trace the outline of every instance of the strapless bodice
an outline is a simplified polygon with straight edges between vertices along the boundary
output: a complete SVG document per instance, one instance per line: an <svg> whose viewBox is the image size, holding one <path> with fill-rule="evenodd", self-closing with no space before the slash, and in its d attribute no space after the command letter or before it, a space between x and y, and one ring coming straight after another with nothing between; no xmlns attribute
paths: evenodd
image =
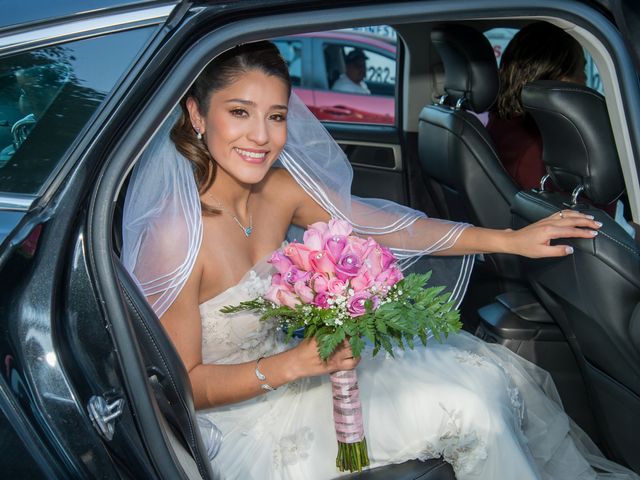
<svg viewBox="0 0 640 480"><path fill-rule="evenodd" d="M220 312L221 308L228 305L236 305L243 301L252 299L264 295L270 284L271 276L271 266L263 261L253 267L243 278L239 283L229 288L210 300L203 302L199 307L202 323L202 349L203 363L240 363L250 361L260 357L274 354L284 349L283 336L280 331L276 320L261 321L258 313L247 311L234 314L224 314Z"/></svg>

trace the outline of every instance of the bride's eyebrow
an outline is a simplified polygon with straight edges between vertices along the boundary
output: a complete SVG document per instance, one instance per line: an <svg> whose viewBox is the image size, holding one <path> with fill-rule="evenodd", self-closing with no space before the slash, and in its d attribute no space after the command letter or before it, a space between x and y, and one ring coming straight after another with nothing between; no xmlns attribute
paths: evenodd
<svg viewBox="0 0 640 480"><path fill-rule="evenodd" d="M237 98L226 100L225 103L239 103L241 104L255 107L256 103L250 100L243 99ZM288 106L284 105L276 104L271 106L271 109L286 110L288 110Z"/></svg>

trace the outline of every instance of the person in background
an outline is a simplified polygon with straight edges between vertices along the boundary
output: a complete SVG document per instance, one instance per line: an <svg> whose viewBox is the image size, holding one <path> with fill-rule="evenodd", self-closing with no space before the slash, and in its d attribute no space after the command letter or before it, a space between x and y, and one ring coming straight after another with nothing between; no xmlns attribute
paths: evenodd
<svg viewBox="0 0 640 480"><path fill-rule="evenodd" d="M366 61L368 58L361 49L357 48L347 54L345 58L345 63L346 69L334 83L331 90L349 93L372 94L364 81L366 74Z"/></svg>
<svg viewBox="0 0 640 480"><path fill-rule="evenodd" d="M522 88L528 83L539 80L552 80L585 83L585 59L583 49L575 39L559 28L551 24L543 22L536 22L521 29L511 40L503 54L499 67L500 90L497 100L489 114L487 129L495 145L502 163L518 185L525 190L538 187L541 179L547 173L542 158L542 140L541 135L533 119L524 109L521 99Z"/></svg>

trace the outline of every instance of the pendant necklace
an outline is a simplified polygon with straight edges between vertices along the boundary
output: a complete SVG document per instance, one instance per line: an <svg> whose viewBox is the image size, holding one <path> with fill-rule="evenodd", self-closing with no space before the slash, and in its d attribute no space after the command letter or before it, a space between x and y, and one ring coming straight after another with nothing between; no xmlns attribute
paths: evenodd
<svg viewBox="0 0 640 480"><path fill-rule="evenodd" d="M224 205L213 197L208 191L207 193L217 204L218 208L232 217L237 224L241 229L247 238L252 234L253 228L252 216L253 215L249 214L249 225L245 227L235 215L224 207Z"/></svg>

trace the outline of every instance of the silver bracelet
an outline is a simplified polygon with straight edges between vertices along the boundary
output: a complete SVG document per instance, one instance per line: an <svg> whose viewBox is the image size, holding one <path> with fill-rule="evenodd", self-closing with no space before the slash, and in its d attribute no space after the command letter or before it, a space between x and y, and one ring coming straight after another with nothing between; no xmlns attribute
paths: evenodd
<svg viewBox="0 0 640 480"><path fill-rule="evenodd" d="M262 382L266 381L266 377L259 369L259 362L265 357L261 357L256 360L255 373L256 377ZM273 391L277 389L271 386L267 383L262 383L261 386L262 389L268 391Z"/></svg>

